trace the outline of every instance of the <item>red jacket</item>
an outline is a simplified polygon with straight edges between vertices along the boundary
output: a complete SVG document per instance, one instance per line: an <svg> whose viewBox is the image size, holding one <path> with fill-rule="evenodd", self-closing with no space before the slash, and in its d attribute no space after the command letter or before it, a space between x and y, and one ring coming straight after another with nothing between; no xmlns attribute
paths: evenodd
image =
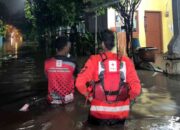
<svg viewBox="0 0 180 130"><path fill-rule="evenodd" d="M109 104L109 103L95 99L93 99L91 103L90 114L95 117L101 119L123 119L128 117L130 108L130 100L132 100L136 98L140 93L141 89L140 82L133 64L131 60L127 57L122 57L121 60L121 62L123 62L125 66L123 70L125 75L125 82L129 84L130 90L129 92L130 98L124 101L121 101ZM77 79L76 80L76 86L79 92L84 95L86 96L88 92L88 90L86 86L86 83L93 80L94 81L99 81L99 68L98 64L102 61L102 59L100 55L94 55L89 58L84 67L78 75ZM106 54L107 58L116 58L117 56L116 54L109 52L104 53Z"/></svg>
<svg viewBox="0 0 180 130"><path fill-rule="evenodd" d="M50 101L55 100L62 100L62 102L64 102L64 98L65 96L74 92L74 76L73 76L75 69L76 65L75 64L71 59L64 56L57 56L46 60L45 63L45 68L44 68L46 75L48 79L48 98ZM57 99L54 99L55 98Z"/></svg>

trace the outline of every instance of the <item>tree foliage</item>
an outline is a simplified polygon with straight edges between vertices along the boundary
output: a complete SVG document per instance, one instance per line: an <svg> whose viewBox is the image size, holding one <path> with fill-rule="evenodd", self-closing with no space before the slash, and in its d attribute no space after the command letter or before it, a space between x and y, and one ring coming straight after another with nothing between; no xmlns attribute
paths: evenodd
<svg viewBox="0 0 180 130"><path fill-rule="evenodd" d="M6 29L5 25L1 19L0 20L0 36L5 36L6 30Z"/></svg>
<svg viewBox="0 0 180 130"><path fill-rule="evenodd" d="M8 20L9 16L9 12L7 6L3 3L0 2L0 36L5 36L6 32L6 24L5 24Z"/></svg>
<svg viewBox="0 0 180 130"><path fill-rule="evenodd" d="M25 10L26 18L39 30L43 32L50 31L54 30L61 26L71 26L76 22L77 18L81 11L82 0L41 0L26 0Z"/></svg>
<svg viewBox="0 0 180 130"><path fill-rule="evenodd" d="M32 23L33 26L35 26L35 17L33 13L34 7L34 5L30 3L32 2L28 0L26 0L25 3L25 9L24 7L25 13L25 17L28 21Z"/></svg>
<svg viewBox="0 0 180 130"><path fill-rule="evenodd" d="M79 23L77 22L81 19L79 18L82 14L82 10L83 0L26 0L25 7L25 14L26 18L31 25L32 30L30 31L33 32L28 35L29 36L33 34L33 35L39 42L40 47L44 50L47 55L52 52L53 48L53 47L52 43L55 38L55 37L59 35L60 29L66 29L72 26L76 26L74 24ZM68 30L63 30L63 32L67 31Z"/></svg>

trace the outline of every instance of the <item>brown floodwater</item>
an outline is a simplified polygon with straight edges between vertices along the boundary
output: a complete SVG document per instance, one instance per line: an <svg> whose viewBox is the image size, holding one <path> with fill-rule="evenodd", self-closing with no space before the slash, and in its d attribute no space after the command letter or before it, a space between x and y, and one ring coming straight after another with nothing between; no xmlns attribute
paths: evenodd
<svg viewBox="0 0 180 130"><path fill-rule="evenodd" d="M51 106L46 103L45 97L47 93L47 81L43 73L43 62L36 57L24 56L26 57L20 57L16 59L10 59L3 62L0 68L0 130L118 130L180 130L180 76L169 76L162 73L155 72L151 71L141 70L137 70L139 76L141 81L142 88L142 92L140 96L136 99L136 103L132 105L129 119L126 122L124 127L111 127L93 126L83 125L87 118L89 109L89 104L85 104L85 99L77 91L75 94L75 98L74 102L63 106ZM18 110L26 103L30 104L28 111L24 112Z"/></svg>

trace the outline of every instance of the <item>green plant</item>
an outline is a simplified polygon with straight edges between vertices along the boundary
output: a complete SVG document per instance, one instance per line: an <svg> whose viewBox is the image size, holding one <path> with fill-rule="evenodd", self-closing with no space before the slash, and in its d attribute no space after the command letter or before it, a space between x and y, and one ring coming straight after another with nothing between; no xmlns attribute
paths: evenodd
<svg viewBox="0 0 180 130"><path fill-rule="evenodd" d="M5 25L1 19L0 22L0 36L3 36L4 37L6 32Z"/></svg>

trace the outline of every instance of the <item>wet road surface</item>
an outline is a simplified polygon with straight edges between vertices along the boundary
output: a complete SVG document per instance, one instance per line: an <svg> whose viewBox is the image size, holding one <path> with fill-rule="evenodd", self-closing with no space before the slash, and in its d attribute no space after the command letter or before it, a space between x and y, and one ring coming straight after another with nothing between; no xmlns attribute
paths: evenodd
<svg viewBox="0 0 180 130"><path fill-rule="evenodd" d="M140 78L142 86L142 94L137 98L136 102L132 107L131 115L127 121L124 127L110 127L84 126L82 122L84 122L87 118L89 108L89 104L85 104L85 100L77 91L75 94L75 101L65 106L50 106L46 103L45 98L47 91L47 82L45 77L43 73L43 58L37 54L33 54L31 55L21 56L17 59L12 59L4 61L0 69L0 130L118 130L180 130L180 77L176 76L167 76L161 73L153 72L152 71L138 70L138 74ZM25 103L30 103L29 111L25 112L20 112L19 110Z"/></svg>

